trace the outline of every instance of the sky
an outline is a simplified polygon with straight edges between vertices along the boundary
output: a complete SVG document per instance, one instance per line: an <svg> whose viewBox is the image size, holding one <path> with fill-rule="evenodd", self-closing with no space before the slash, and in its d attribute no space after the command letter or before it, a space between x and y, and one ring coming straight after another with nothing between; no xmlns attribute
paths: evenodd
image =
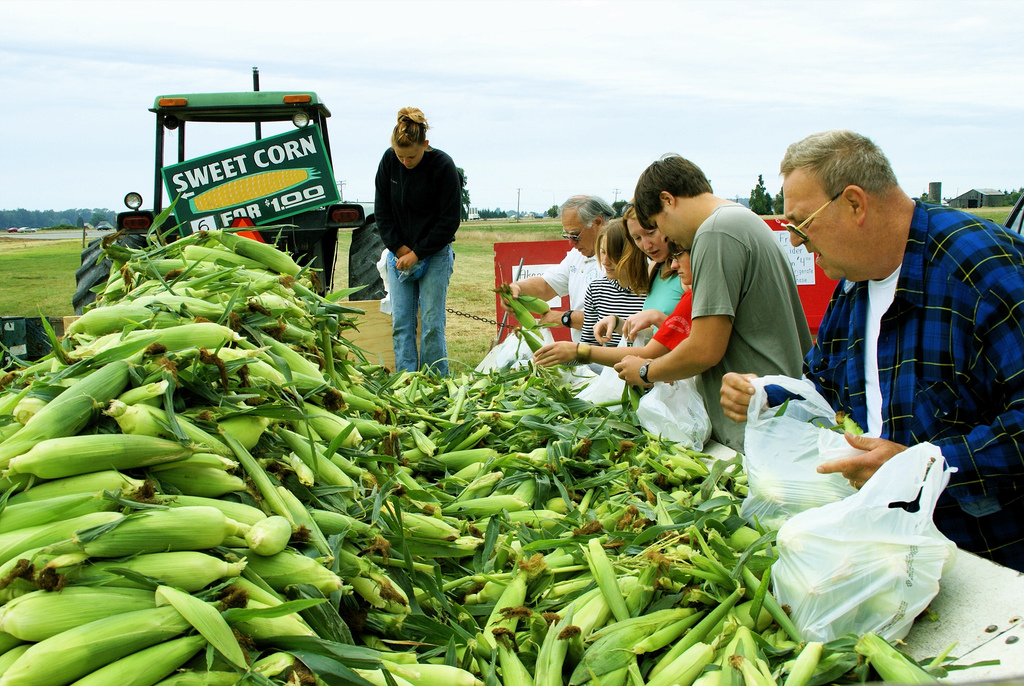
<svg viewBox="0 0 1024 686"><path fill-rule="evenodd" d="M431 145L446 152L464 169L473 207L543 211L577 193L595 194L610 201L629 199L642 169L665 153L679 153L702 167L720 197L748 197L760 174L773 196L781 189L778 164L788 145L822 129L847 128L868 136L885 151L905 192L916 197L937 180L946 199L975 188L1015 189L1024 186L1024 48L1024 16L1015 0L948 1L644 0L277 1L181 0L176 2L0 0L0 209L122 208L125 193L137 190L152 203L154 118L148 109L161 94L251 90L253 66L259 69L261 90L314 90L331 111L329 130L336 178L346 200L373 201L373 177L400 108L411 104L426 112ZM189 128L186 157L196 157L250 141L252 126Z"/></svg>

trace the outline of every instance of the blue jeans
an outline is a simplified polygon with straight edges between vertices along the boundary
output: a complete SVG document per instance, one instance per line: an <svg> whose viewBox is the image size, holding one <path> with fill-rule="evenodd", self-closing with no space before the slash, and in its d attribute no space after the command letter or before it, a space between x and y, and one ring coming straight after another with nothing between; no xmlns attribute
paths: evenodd
<svg viewBox="0 0 1024 686"><path fill-rule="evenodd" d="M441 375L447 375L449 371L445 333L446 317L446 298L448 286L453 269L454 253L450 244L432 257L425 273L417 280L400 281L394 267L389 264L388 269L389 294L392 306L393 332L393 343L397 370L417 371L421 368L430 369ZM420 342L418 355L416 336L418 318L420 326Z"/></svg>

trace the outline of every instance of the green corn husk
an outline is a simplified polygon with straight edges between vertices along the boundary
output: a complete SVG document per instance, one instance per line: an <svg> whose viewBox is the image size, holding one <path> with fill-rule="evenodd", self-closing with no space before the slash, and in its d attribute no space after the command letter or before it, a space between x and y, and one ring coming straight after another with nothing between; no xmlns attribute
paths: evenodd
<svg viewBox="0 0 1024 686"><path fill-rule="evenodd" d="M218 425L221 431L230 435L240 442L247 450L251 450L257 443L270 424L270 419L256 415L246 414L219 420Z"/></svg>
<svg viewBox="0 0 1024 686"><path fill-rule="evenodd" d="M31 474L46 479L55 479L106 470L120 471L182 460L191 455L193 451L179 443L151 436L123 434L97 434L55 438L40 441L27 452L10 460L6 474Z"/></svg>
<svg viewBox="0 0 1024 686"><path fill-rule="evenodd" d="M245 567L245 560L229 562L200 551L174 551L139 554L123 560L96 560L61 571L70 580L78 584L92 584L101 583L111 587L132 588L151 588L148 584L137 581L131 576L121 576L121 570L126 570L190 592L197 592L218 581L240 575Z"/></svg>
<svg viewBox="0 0 1024 686"><path fill-rule="evenodd" d="M139 651L115 661L74 682L74 686L149 686L168 676L199 652L208 643L202 635L193 635L170 640Z"/></svg>
<svg viewBox="0 0 1024 686"><path fill-rule="evenodd" d="M71 586L59 592L35 591L14 599L0 608L0 630L23 641L39 642L64 631L102 618L131 611L156 607L152 591L137 589Z"/></svg>
<svg viewBox="0 0 1024 686"><path fill-rule="evenodd" d="M235 666L243 669L247 668L247 661L244 653L234 636L231 629L219 611L213 606L185 592L166 586L159 586L156 591L157 606L170 605L182 615L197 632Z"/></svg>
<svg viewBox="0 0 1024 686"><path fill-rule="evenodd" d="M116 512L94 512L67 519L62 519L38 526L24 528L0 535L0 565L14 559L19 555L38 547L50 545L68 539L78 530L122 520L124 516Z"/></svg>
<svg viewBox="0 0 1024 686"><path fill-rule="evenodd" d="M810 641L805 644L797 656L784 682L784 686L806 686L814 674L821 658L823 646L822 642Z"/></svg>
<svg viewBox="0 0 1024 686"><path fill-rule="evenodd" d="M112 470L104 470L96 472L39 483L11 496L8 502L12 505L33 502L37 502L60 496L85 493L90 494L96 494L105 491L117 491L128 492L137 490L143 486L144 481L132 478Z"/></svg>
<svg viewBox="0 0 1024 686"><path fill-rule="evenodd" d="M119 400L113 400L105 412L106 415L114 418L124 434L142 434L170 440L178 440L171 428L169 417L163 409L144 404L136 405L127 405ZM230 457L233 453L220 439L194 425L180 414L173 419L196 451L211 452Z"/></svg>
<svg viewBox="0 0 1024 686"><path fill-rule="evenodd" d="M279 515L275 515L263 519L250 527L245 536L245 540L251 551L259 555L273 555L283 551L287 546L292 534L292 525L286 518Z"/></svg>
<svg viewBox="0 0 1024 686"><path fill-rule="evenodd" d="M294 276L299 274L300 268L288 254L271 245L259 242L246 237L222 231L211 231L210 237L235 253L259 263L265 267L279 273Z"/></svg>
<svg viewBox="0 0 1024 686"><path fill-rule="evenodd" d="M275 590L282 591L290 585L305 583L313 585L326 595L344 588L344 583L340 577L315 560L288 549L274 555L266 556L250 554L243 550L235 551L247 559L247 568Z"/></svg>
<svg viewBox="0 0 1024 686"><path fill-rule="evenodd" d="M172 465L154 472L154 476L162 483L185 495L190 496L210 498L216 498L235 492L245 491L246 487L245 482L239 477L228 473L220 468L197 465Z"/></svg>
<svg viewBox="0 0 1024 686"><path fill-rule="evenodd" d="M134 304L126 303L91 309L76 319L65 329L65 335L72 336L83 333L92 336L100 336L124 329L127 324L145 324L152 319L154 312L146 307Z"/></svg>
<svg viewBox="0 0 1024 686"><path fill-rule="evenodd" d="M855 651L866 658L871 667L887 682L899 684L915 684L934 683L938 680L896 649L884 639L876 634L869 632L860 637L855 646Z"/></svg>
<svg viewBox="0 0 1024 686"><path fill-rule="evenodd" d="M0 676L19 658L31 647L31 644L26 643L14 647L0 654Z"/></svg>
<svg viewBox="0 0 1024 686"><path fill-rule="evenodd" d="M0 535L28 527L37 526L94 512L110 511L116 508L117 504L111 500L103 498L101 494L80 493L60 496L44 500L21 503L6 506L0 514Z"/></svg>
<svg viewBox="0 0 1024 686"><path fill-rule="evenodd" d="M94 557L121 557L134 554L191 550L203 550L222 545L227 536L244 536L244 526L225 517L221 511L211 507L198 506L146 511L126 516L114 527L97 527L93 529L76 531L72 542L83 551Z"/></svg>
<svg viewBox="0 0 1024 686"><path fill-rule="evenodd" d="M11 665L0 680L4 686L63 686L83 677L116 660L148 647L176 637L190 628L188 623L173 607L159 607L124 613L94 621L68 630L35 644Z"/></svg>
<svg viewBox="0 0 1024 686"><path fill-rule="evenodd" d="M236 672L216 671L201 672L197 671L183 671L158 682L153 686L234 686L238 685L239 676Z"/></svg>
<svg viewBox="0 0 1024 686"><path fill-rule="evenodd" d="M49 439L76 435L96 413L106 407L109 401L121 393L128 381L129 364L124 361L113 361L92 372L59 395L34 415L14 436L0 443L0 467L5 466L10 459L27 452L38 442Z"/></svg>
<svg viewBox="0 0 1024 686"><path fill-rule="evenodd" d="M169 507L208 506L217 508L228 518L240 523L250 526L267 517L263 511L256 507L242 503L222 498L211 498L199 496L183 495L159 495L154 498L156 503Z"/></svg>

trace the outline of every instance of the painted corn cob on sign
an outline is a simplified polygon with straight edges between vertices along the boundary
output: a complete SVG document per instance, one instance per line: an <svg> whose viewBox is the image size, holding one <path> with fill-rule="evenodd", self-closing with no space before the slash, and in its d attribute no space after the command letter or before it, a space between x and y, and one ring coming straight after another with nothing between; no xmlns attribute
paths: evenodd
<svg viewBox="0 0 1024 686"><path fill-rule="evenodd" d="M248 218L258 225L271 224L285 217L338 201L339 197L330 161L319 130L313 125L165 167L162 171L164 182L171 197L181 197L174 209L178 220L193 231L214 230L230 226L236 218Z"/></svg>

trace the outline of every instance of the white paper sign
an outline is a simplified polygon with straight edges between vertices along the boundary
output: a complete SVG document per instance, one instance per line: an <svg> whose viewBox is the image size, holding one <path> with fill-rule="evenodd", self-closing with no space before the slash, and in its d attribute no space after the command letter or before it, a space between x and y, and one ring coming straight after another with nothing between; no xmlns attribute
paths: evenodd
<svg viewBox="0 0 1024 686"><path fill-rule="evenodd" d="M797 285L813 285L815 281L815 272L814 255L806 250L803 246L794 247L791 243L788 231L772 231L790 262L793 269Z"/></svg>

